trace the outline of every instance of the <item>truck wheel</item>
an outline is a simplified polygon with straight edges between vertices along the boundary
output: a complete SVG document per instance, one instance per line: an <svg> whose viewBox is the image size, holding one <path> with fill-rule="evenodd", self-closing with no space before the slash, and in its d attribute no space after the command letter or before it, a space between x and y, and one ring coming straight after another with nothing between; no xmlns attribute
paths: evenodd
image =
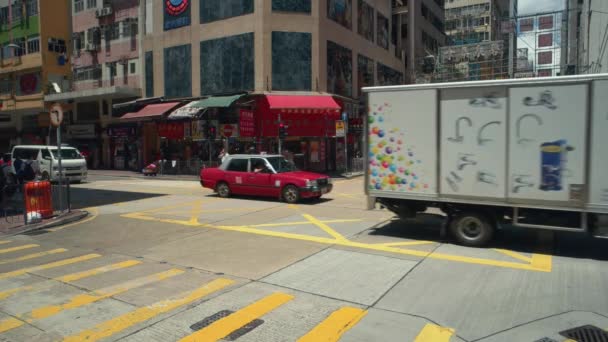
<svg viewBox="0 0 608 342"><path fill-rule="evenodd" d="M460 214L457 214L451 222L449 228L451 233L458 242L463 245L473 247L480 247L485 245L492 239L495 228L491 220L484 214L473 212L465 212Z"/></svg>
<svg viewBox="0 0 608 342"><path fill-rule="evenodd" d="M298 202L300 198L300 195L298 190L295 186L291 185L287 185L283 190L282 196L285 201L290 204L294 204Z"/></svg>
<svg viewBox="0 0 608 342"><path fill-rule="evenodd" d="M227 198L230 197L231 192L229 187L227 183L221 182L223 183L219 183L216 187L216 190L219 196L223 198Z"/></svg>

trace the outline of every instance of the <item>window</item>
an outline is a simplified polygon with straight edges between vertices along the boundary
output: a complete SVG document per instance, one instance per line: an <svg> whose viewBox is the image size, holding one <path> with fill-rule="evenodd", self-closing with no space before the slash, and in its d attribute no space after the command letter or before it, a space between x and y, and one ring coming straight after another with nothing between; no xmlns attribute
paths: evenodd
<svg viewBox="0 0 608 342"><path fill-rule="evenodd" d="M84 0L75 0L74 3L74 12L76 13L80 12L84 10Z"/></svg>
<svg viewBox="0 0 608 342"><path fill-rule="evenodd" d="M165 82L164 89L166 98L184 97L188 97L192 96L192 79L191 44L176 46L164 49L164 78ZM218 64L214 64L216 69L223 69L217 67ZM202 72L203 68L201 64L201 74L206 75ZM223 61L225 67L227 61ZM202 52L200 56L204 56Z"/></svg>
<svg viewBox="0 0 608 342"><path fill-rule="evenodd" d="M48 149L43 149L41 150L42 158L45 159L50 159L51 157L51 155Z"/></svg>
<svg viewBox="0 0 608 342"><path fill-rule="evenodd" d="M224 19L248 14L254 12L254 0L206 0L200 2L200 23L206 23Z"/></svg>
<svg viewBox="0 0 608 342"><path fill-rule="evenodd" d="M267 163L265 159L259 158L253 158L251 159L250 160L250 172L255 172L256 169L261 170L260 172L264 171L264 169L267 169L266 165L268 164Z"/></svg>
<svg viewBox="0 0 608 342"><path fill-rule="evenodd" d="M101 67L97 66L93 67L89 67L79 68L74 70L74 79L77 81L97 80L101 79Z"/></svg>
<svg viewBox="0 0 608 342"><path fill-rule="evenodd" d="M132 37L137 35L138 33L138 18L130 18L122 22L123 28L123 37Z"/></svg>
<svg viewBox="0 0 608 342"><path fill-rule="evenodd" d="M327 0L327 18L332 20L350 30L352 27L352 19L353 0ZM371 16L372 20L370 24L373 31L373 12ZM373 40L373 33L372 38Z"/></svg>
<svg viewBox="0 0 608 342"><path fill-rule="evenodd" d="M27 52L28 54L41 52L40 51L40 40L39 36L33 36L27 39Z"/></svg>
<svg viewBox="0 0 608 342"><path fill-rule="evenodd" d="M59 53L64 53L67 51L66 48L66 43L64 39L49 38L48 41L48 51Z"/></svg>
<svg viewBox="0 0 608 342"><path fill-rule="evenodd" d="M153 52L148 50L145 54L145 89L146 97L153 97L154 93L154 83L153 60Z"/></svg>
<svg viewBox="0 0 608 342"><path fill-rule="evenodd" d="M0 79L0 95L7 95L12 93L12 83L10 78L2 78L4 79Z"/></svg>
<svg viewBox="0 0 608 342"><path fill-rule="evenodd" d="M97 0L87 0L87 9L96 8L97 6Z"/></svg>
<svg viewBox="0 0 608 342"><path fill-rule="evenodd" d="M136 64L134 63L130 63L130 72L131 74L135 74L136 72Z"/></svg>
<svg viewBox="0 0 608 342"><path fill-rule="evenodd" d="M116 40L120 38L120 22L116 22L105 26L105 38L106 42L113 40Z"/></svg>
<svg viewBox="0 0 608 342"><path fill-rule="evenodd" d="M229 164L227 168L227 171L240 172L247 172L248 166L248 160L246 159L232 159Z"/></svg>
<svg viewBox="0 0 608 342"><path fill-rule="evenodd" d="M272 0L272 10L275 11L291 12L306 13L311 13L311 0Z"/></svg>
<svg viewBox="0 0 608 342"><path fill-rule="evenodd" d="M311 90L311 74L312 38L310 33L288 32L284 32L272 31L272 89L281 90Z"/></svg>
<svg viewBox="0 0 608 342"><path fill-rule="evenodd" d="M117 75L117 71L116 62L110 62L112 63L108 63L107 65L109 69L109 73L111 78L116 77Z"/></svg>
<svg viewBox="0 0 608 342"><path fill-rule="evenodd" d="M17 45L19 47L15 47L14 50L14 55L17 56L22 56L26 54L27 53L26 48L26 42L25 38L16 38L18 39L14 39L13 44Z"/></svg>
<svg viewBox="0 0 608 342"><path fill-rule="evenodd" d="M13 22L19 22L21 19L23 15L22 9L21 2L14 2L12 5L12 18Z"/></svg>
<svg viewBox="0 0 608 342"><path fill-rule="evenodd" d="M213 94L251 90L254 88L254 33L246 33L237 35L202 41L200 44L200 60L201 90L202 94ZM191 72L190 66L188 63L187 76L189 80ZM176 63L185 64L182 59L180 60ZM183 83L183 79L177 81ZM218 68L219 65L223 66Z"/></svg>
<svg viewBox="0 0 608 342"><path fill-rule="evenodd" d="M83 49L84 48L85 38L84 40L85 33L83 32L75 32L73 36L74 52L77 52Z"/></svg>
<svg viewBox="0 0 608 342"><path fill-rule="evenodd" d="M401 36L402 38L406 38L408 35L408 24L402 24L401 27Z"/></svg>
<svg viewBox="0 0 608 342"><path fill-rule="evenodd" d="M8 7L4 7L0 8L0 25L5 25L7 22L8 24L8 16L9 10L8 12Z"/></svg>
<svg viewBox="0 0 608 342"><path fill-rule="evenodd" d="M26 11L28 16L33 16L38 15L38 0L27 0L26 7Z"/></svg>

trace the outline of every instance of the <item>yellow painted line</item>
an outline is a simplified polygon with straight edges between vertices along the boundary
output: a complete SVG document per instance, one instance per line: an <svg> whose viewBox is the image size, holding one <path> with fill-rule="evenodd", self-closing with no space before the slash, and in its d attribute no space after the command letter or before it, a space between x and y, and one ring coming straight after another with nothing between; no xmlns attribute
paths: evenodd
<svg viewBox="0 0 608 342"><path fill-rule="evenodd" d="M288 204L287 207L291 209L298 210L299 208L297 205L293 204Z"/></svg>
<svg viewBox="0 0 608 342"><path fill-rule="evenodd" d="M333 237L338 241L347 241L345 237L340 234L327 225L322 222L311 215L307 214L302 214L302 216L313 224L327 233Z"/></svg>
<svg viewBox="0 0 608 342"><path fill-rule="evenodd" d="M102 256L98 254L89 254L77 257L58 261L42 265L25 268L9 272L4 273L0 273L0 279L3 279L20 276L29 272L34 272L54 268L76 263L88 260Z"/></svg>
<svg viewBox="0 0 608 342"><path fill-rule="evenodd" d="M409 249L373 244L355 242L344 239L328 238L299 234L258 229L251 226L219 226L208 224L200 224L196 225L192 224L188 221L165 219L145 216L140 213L124 214L122 217L151 221L184 225L199 228L209 228L268 236L314 242L324 244L332 244L344 246L407 255L456 262L517 269L532 271L547 272L551 272L551 266L552 260L550 255L546 255L532 254L533 263L522 263L470 257L446 254Z"/></svg>
<svg viewBox="0 0 608 342"><path fill-rule="evenodd" d="M260 224L244 226L242 227L277 227L284 226L305 225L309 225L313 224L309 221L297 221L293 222L272 223L266 224ZM325 224L332 223L345 223L360 222L363 220L359 219L346 219L342 220L327 220L319 221Z"/></svg>
<svg viewBox="0 0 608 342"><path fill-rule="evenodd" d="M344 307L334 312L326 319L314 328L310 332L299 339L298 342L317 342L321 341L334 342L338 341L343 334L358 323L367 313L367 311L359 308L349 307Z"/></svg>
<svg viewBox="0 0 608 342"><path fill-rule="evenodd" d="M60 247L59 249L55 249L51 250L27 255L11 259L2 260L0 261L0 265L15 262L19 262L36 258L65 252L68 250Z"/></svg>
<svg viewBox="0 0 608 342"><path fill-rule="evenodd" d="M34 321L50 317L60 313L66 310L75 309L128 291L129 290L159 281L184 273L184 271L177 269L172 269L167 271L136 279L117 285L94 291L92 294L85 293L72 297L67 303L37 308L28 313L18 315L16 318L10 318L0 321L0 334L19 326L17 322L21 322L21 326L26 323L33 323Z"/></svg>
<svg viewBox="0 0 608 342"><path fill-rule="evenodd" d="M84 271L70 274L55 278L55 280L68 283L79 280L96 275L116 270L122 269L141 264L141 261L133 260L129 260L105 266L99 267Z"/></svg>
<svg viewBox="0 0 608 342"><path fill-rule="evenodd" d="M234 331L238 329L293 299L292 295L281 293L274 293L226 317L221 319L198 331L180 340L180 342L210 341L217 341L227 336Z"/></svg>
<svg viewBox="0 0 608 342"><path fill-rule="evenodd" d="M443 327L433 324L426 324L422 330L419 334L415 339L414 342L448 342L451 338L454 333L454 329Z"/></svg>
<svg viewBox="0 0 608 342"><path fill-rule="evenodd" d="M528 263L532 263L532 258L526 256L516 252L508 250L502 249L493 249L496 251L500 253L511 257Z"/></svg>
<svg viewBox="0 0 608 342"><path fill-rule="evenodd" d="M33 248L38 247L40 246L36 244L27 244L29 245L25 245L13 247L5 249L0 249L0 254L3 254L21 250Z"/></svg>
<svg viewBox="0 0 608 342"><path fill-rule="evenodd" d="M542 270L546 272L551 272L552 270L552 257L551 255L539 254L532 254L532 260L530 264L533 267L537 269Z"/></svg>
<svg viewBox="0 0 608 342"><path fill-rule="evenodd" d="M421 245L432 244L436 242L430 241L408 241L406 242L401 242L385 243L376 244L379 246L386 246L390 247L401 246L410 246Z"/></svg>
<svg viewBox="0 0 608 342"><path fill-rule="evenodd" d="M11 242L10 240L2 240L4 241L0 241L0 245L3 244L7 244Z"/></svg>
<svg viewBox="0 0 608 342"><path fill-rule="evenodd" d="M65 342L96 341L109 337L139 323L140 323L164 313L168 312L190 303L222 289L233 284L233 280L221 278L213 281L187 294L180 296L179 298L164 300L148 306L140 308L105 322L99 324L94 327L64 339Z"/></svg>
<svg viewBox="0 0 608 342"><path fill-rule="evenodd" d="M47 230L53 232L59 231L69 227L86 223L91 221L95 219L99 216L99 212L98 208L94 207L90 207L92 208L88 208L84 209L88 212L89 212L90 216L82 220L80 220L76 222L53 228L49 228L45 230Z"/></svg>
<svg viewBox="0 0 608 342"><path fill-rule="evenodd" d="M84 271L70 274L59 277L54 279L54 280L63 282L68 283L79 280L96 275L111 271L125 268L140 264L143 262L132 260L128 260L126 261L117 263L106 266L99 267ZM18 292L33 291L43 288L44 285L48 285L50 283L45 282L37 284L28 286L15 288L8 290L0 292L0 300L3 300L9 297Z"/></svg>

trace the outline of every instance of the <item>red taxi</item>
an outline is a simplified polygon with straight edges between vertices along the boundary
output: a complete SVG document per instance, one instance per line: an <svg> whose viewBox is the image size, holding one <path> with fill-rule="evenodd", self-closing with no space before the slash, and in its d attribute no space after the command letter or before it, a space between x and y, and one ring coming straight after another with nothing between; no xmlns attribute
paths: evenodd
<svg viewBox="0 0 608 342"><path fill-rule="evenodd" d="M280 155L229 155L219 168L203 168L200 173L200 181L202 186L214 190L221 197L229 197L231 194L276 197L290 203L295 203L302 199L312 198L317 199L331 191L332 187L331 179L325 175L297 170L294 164Z"/></svg>

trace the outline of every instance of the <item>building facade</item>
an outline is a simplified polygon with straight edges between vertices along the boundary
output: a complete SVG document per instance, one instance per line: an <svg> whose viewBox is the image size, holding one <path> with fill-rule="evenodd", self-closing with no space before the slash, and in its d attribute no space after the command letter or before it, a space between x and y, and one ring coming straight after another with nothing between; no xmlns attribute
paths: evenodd
<svg viewBox="0 0 608 342"><path fill-rule="evenodd" d="M437 57L440 47L446 45L444 12L445 0L392 0L393 16L393 23L397 23L392 29L399 51L403 51L405 63L407 83L415 83L423 77L424 73L424 61L426 57L432 56Z"/></svg>
<svg viewBox="0 0 608 342"><path fill-rule="evenodd" d="M398 84L402 82L403 65L401 56L397 57L390 36L391 9L389 0L300 0L296 1L234 0L195 1L179 0L164 2L145 0L142 4L144 30L143 35L145 96L189 97L248 91L309 91L326 92L354 99L360 96L360 87L377 84Z"/></svg>
<svg viewBox="0 0 608 342"><path fill-rule="evenodd" d="M510 14L509 7L509 0L447 0L445 6L445 20L446 18L445 32L449 39L449 45L457 45L470 44L488 41L502 40L503 36L501 32L501 23L509 18Z"/></svg>
<svg viewBox="0 0 608 342"><path fill-rule="evenodd" d="M600 1L580 0L575 4L571 2L569 7L570 21L569 30L574 33L575 38L569 41L570 47L568 57L569 65L574 65L578 74L604 73L608 72L608 33L608 3L605 1ZM574 18L572 13L576 13Z"/></svg>
<svg viewBox="0 0 608 342"><path fill-rule="evenodd" d="M70 89L60 94L53 94L46 97L47 102L71 103L70 121L66 134L66 141L82 150L89 156L88 160L91 167L113 167L113 156L117 150L122 151L125 144L135 150L132 155L137 157L137 146L108 135L108 128L117 123L124 112L113 110L113 104L129 101L142 96L140 81L142 67L140 60L139 18L140 0L71 0L72 19L71 24L71 62L73 76ZM137 158L132 158L133 168L137 163Z"/></svg>
<svg viewBox="0 0 608 342"><path fill-rule="evenodd" d="M0 44L1 48L0 73L0 151L5 152L14 144L27 143L45 143L49 135L49 122L42 113L46 111L44 99L44 95L65 89L69 83L69 76L71 72L69 65L70 42L70 9L68 0L41 1L37 0L0 0Z"/></svg>

